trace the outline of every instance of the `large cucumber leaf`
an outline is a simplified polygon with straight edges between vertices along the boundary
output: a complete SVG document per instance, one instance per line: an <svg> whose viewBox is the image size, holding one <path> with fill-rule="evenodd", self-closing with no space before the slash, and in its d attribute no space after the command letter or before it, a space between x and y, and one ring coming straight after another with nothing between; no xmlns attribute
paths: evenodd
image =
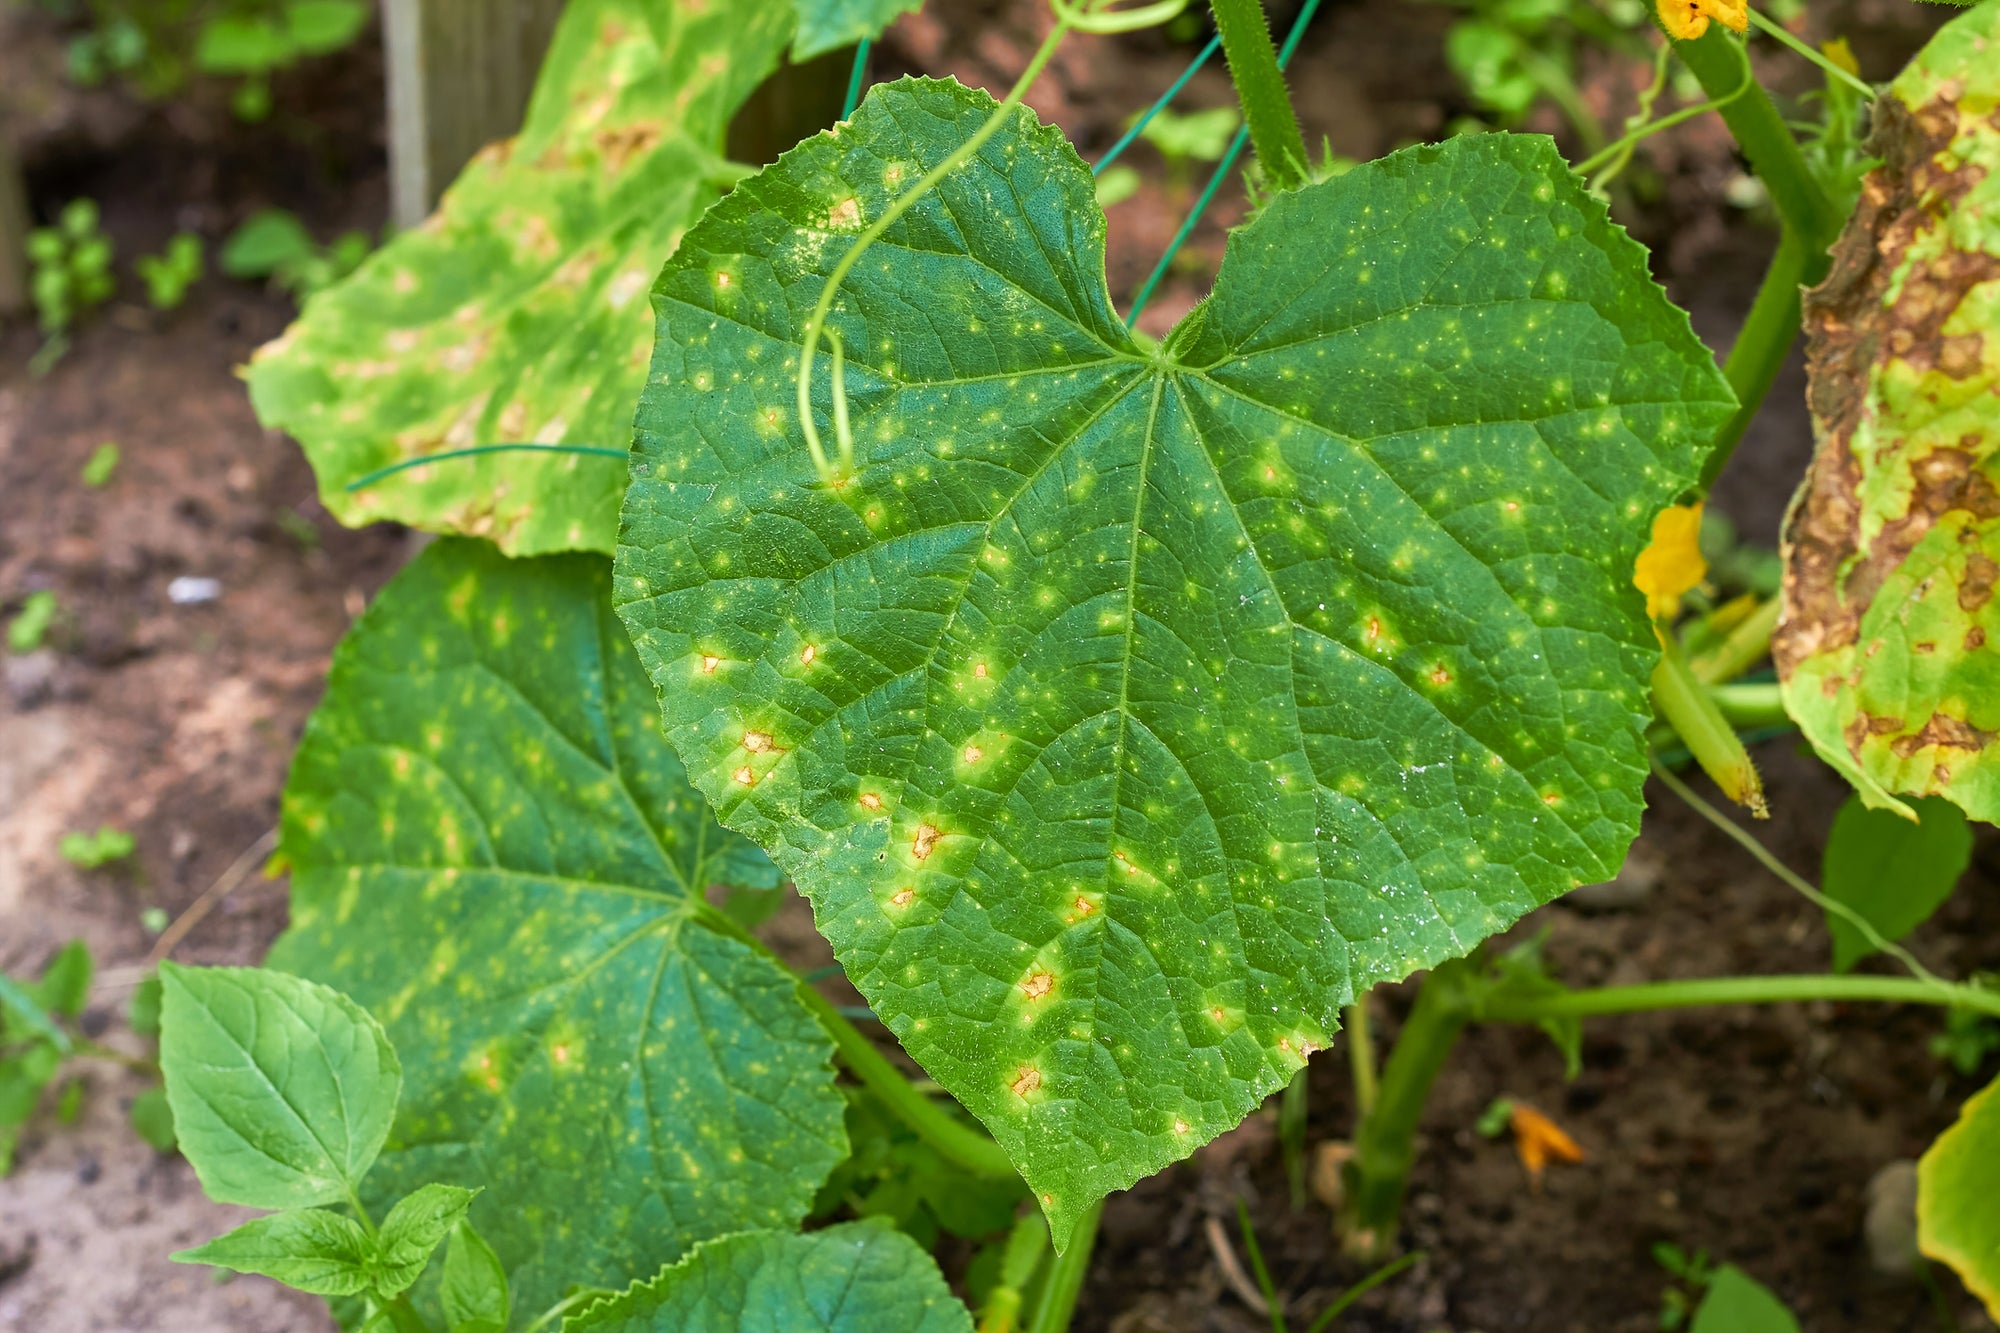
<svg viewBox="0 0 2000 1333"><path fill-rule="evenodd" d="M808 1234L750 1233L707 1242L653 1279L566 1322L565 1333L890 1333L972 1333L971 1315L949 1290L934 1260L907 1235L878 1220L844 1224Z"/></svg>
<svg viewBox="0 0 2000 1333"><path fill-rule="evenodd" d="M911 1054L991 1128L1041 1199L1062 1245L1082 1209L1229 1128L1324 1044L1356 991L1451 957L1576 884L1611 877L1638 825L1654 636L1630 576L1652 514L1686 488L1732 400L1709 355L1646 274L1644 253L1608 221L1544 139L1490 134L1407 151L1274 201L1232 241L1214 295L1155 352L1127 335L1104 291L1104 223L1087 170L1059 133L1022 112L888 231L846 280L832 324L845 345L859 474L837 491L818 483L792 409L803 316L860 228L981 123L995 103L955 84L912 80L873 92L851 125L805 143L708 212L659 279L656 364L641 406L614 595L658 689L670 738L727 824L754 837L805 890L846 969Z"/></svg>
<svg viewBox="0 0 2000 1333"><path fill-rule="evenodd" d="M1956 1122L1925 1151L1918 1164L1918 1245L1923 1254L1950 1265L1996 1320L2000 1320L2000 1210L1994 1207L2000 1193L2000 1082L1993 1083L1966 1101Z"/></svg>
<svg viewBox="0 0 2000 1333"><path fill-rule="evenodd" d="M255 355L247 374L259 419L298 438L316 471L323 503L345 524L391 519L428 529L485 536L515 555L574 549L611 550L627 465L622 457L516 451L449 459L395 473L351 493L346 487L378 470L440 451L504 443L570 444L624 450L653 337L643 298L663 259L734 175L719 153L730 117L777 63L795 29L794 0L571 0L559 21L520 134L474 158L423 226L395 238L345 282L312 300L293 327Z"/></svg>
<svg viewBox="0 0 2000 1333"><path fill-rule="evenodd" d="M798 0L798 27L791 55L795 61L801 61L878 34L902 14L919 8L923 0Z"/></svg>
<svg viewBox="0 0 2000 1333"><path fill-rule="evenodd" d="M432 545L383 592L336 654L325 702L307 727L285 796L281 850L293 866L293 927L272 952L273 965L336 986L383 1021L404 1065L403 1105L368 1189L385 1200L433 1180L485 1188L472 1217L510 1272L516 1312L532 1316L556 1302L571 1283L622 1286L719 1233L796 1225L845 1147L843 1101L833 1084L830 1044L779 965L708 925L700 894L711 882L774 883L776 871L756 848L717 827L660 734L651 690L608 602L608 561L584 555L509 561L481 542L449 539Z"/></svg>
<svg viewBox="0 0 2000 1333"><path fill-rule="evenodd" d="M1787 707L1822 756L1851 780L1869 805L1911 812L1898 796L1942 795L1979 820L2000 821L2000 602L2000 347L2000 125L1993 113L2000 96L2000 0L1989 1L1941 29L1875 106L1874 152L1882 157L1836 250L1833 272L1807 302L1810 395L1820 447L1786 525L1784 612L1773 645Z"/></svg>

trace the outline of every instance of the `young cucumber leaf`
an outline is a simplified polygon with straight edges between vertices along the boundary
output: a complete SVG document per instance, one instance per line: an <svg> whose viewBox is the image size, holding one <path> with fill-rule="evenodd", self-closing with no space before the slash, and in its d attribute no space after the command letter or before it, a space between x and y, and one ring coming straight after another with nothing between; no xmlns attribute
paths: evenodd
<svg viewBox="0 0 2000 1333"><path fill-rule="evenodd" d="M251 1221L202 1246L173 1254L175 1262L207 1264L240 1272L267 1276L299 1290L324 1296L352 1296L368 1291L374 1284L378 1248L356 1221L325 1209L309 1208L279 1212Z"/></svg>
<svg viewBox="0 0 2000 1333"><path fill-rule="evenodd" d="M449 1333L504 1333L510 1318L511 1306L506 1272L497 1255L467 1220L461 1220L453 1230L446 1250L439 1296Z"/></svg>
<svg viewBox="0 0 2000 1333"><path fill-rule="evenodd" d="M838 490L819 484L792 410L802 316L863 225L978 127L995 103L954 83L914 80L874 91L850 127L806 142L706 214L659 279L656 365L642 402L617 568L617 601L657 687L671 739L726 823L758 840L800 884L849 974L912 1055L990 1128L1045 1204L1058 1246L1091 1201L1191 1152L1285 1084L1358 990L1461 953L1542 901L1614 872L1638 824L1654 635L1630 576L1651 515L1687 486L1731 399L1708 353L1646 274L1643 251L1610 224L1544 139L1489 134L1413 149L1273 201L1231 244L1214 295L1155 352L1129 337L1104 292L1104 224L1088 171L1059 133L1022 112L890 229L847 278L830 325L844 345L859 472Z"/></svg>
<svg viewBox="0 0 2000 1333"><path fill-rule="evenodd" d="M698 5L652 0L574 0L561 15L519 137L487 149L464 170L425 226L399 235L341 285L317 297L284 336L259 351L247 372L252 399L263 424L296 435L314 466L324 504L346 524L392 519L428 529L486 535L512 554L611 547L627 467L623 457L516 451L457 458L397 473L351 493L347 485L386 467L437 452L491 444L558 443L624 450L632 407L644 381L651 333L642 297L664 257L735 175L715 151L734 112L776 64L795 28L794 0L714 0Z"/></svg>
<svg viewBox="0 0 2000 1333"><path fill-rule="evenodd" d="M1912 803L1918 818L1914 822L1886 809L1870 809L1858 795L1849 797L1835 817L1823 856L1822 889L1828 897L1853 909L1886 940L1898 941L1925 921L1948 897L1970 861L1973 835L1961 810L1939 797ZM1844 972L1875 950L1859 930L1843 916L1830 912L1826 914L1835 970Z"/></svg>
<svg viewBox="0 0 2000 1333"><path fill-rule="evenodd" d="M1716 1269L1690 1327L1690 1333L1799 1333L1798 1321L1773 1293L1734 1265L1723 1265Z"/></svg>
<svg viewBox="0 0 2000 1333"><path fill-rule="evenodd" d="M350 1199L385 1142L396 1109L402 1072L397 1057L379 1023L356 1002L328 987L280 972L242 968L192 968L162 963L163 1011L160 1060L179 1145L213 1200L270 1209L300 1208Z"/></svg>
<svg viewBox="0 0 2000 1333"><path fill-rule="evenodd" d="M48 1013L74 1019L81 1014L86 1004L94 975L94 960L87 944L79 939L68 942L47 965L38 981L26 989Z"/></svg>
<svg viewBox="0 0 2000 1333"><path fill-rule="evenodd" d="M387 1215L380 1230L377 1289L385 1296L394 1296L409 1288L422 1274L436 1248L463 1219L478 1190L433 1183L421 1187L395 1204Z"/></svg>
<svg viewBox="0 0 2000 1333"><path fill-rule="evenodd" d="M384 590L335 655L325 702L307 727L285 795L281 843L293 867L293 927L272 952L279 964L334 983L382 1015L406 1062L405 1106L368 1194L385 1200L431 1180L487 1189L471 1214L511 1275L516 1309L542 1311L573 1283L619 1287L719 1233L796 1225L846 1144L828 1041L779 965L711 925L701 892L715 882L775 884L775 867L748 842L717 827L661 735L649 685L609 605L609 562L589 555L510 561L479 541L434 542Z"/></svg>
<svg viewBox="0 0 2000 1333"><path fill-rule="evenodd" d="M973 1325L966 1308L952 1295L933 1259L906 1235L880 1222L853 1222L806 1234L748 1233L711 1241L651 1280L566 1322L565 1333L791 1333L971 1333Z"/></svg>
<svg viewBox="0 0 2000 1333"><path fill-rule="evenodd" d="M1949 1265L1994 1318L2000 1321L2000 1210L1993 1205L2000 1192L2000 1081L1975 1094L1964 1105L1957 1121L1928 1148L1918 1163L1918 1245L1923 1254Z"/></svg>
<svg viewBox="0 0 2000 1333"><path fill-rule="evenodd" d="M798 26L790 57L795 61L803 61L837 48L875 37L902 14L919 8L923 0L797 0Z"/></svg>
<svg viewBox="0 0 2000 1333"><path fill-rule="evenodd" d="M2000 570L2000 339L1991 336L2000 308L2000 126L1990 114L2000 91L2000 3L1989 2L1945 25L1874 106L1876 167L1835 253L1832 274L1808 301L1810 398L1821 443L1786 528L1783 615L1772 645L1788 708L1823 758L1847 776L1871 806L1910 811L1896 796L1943 795L1977 820L2000 821L2000 602L1993 597Z"/></svg>

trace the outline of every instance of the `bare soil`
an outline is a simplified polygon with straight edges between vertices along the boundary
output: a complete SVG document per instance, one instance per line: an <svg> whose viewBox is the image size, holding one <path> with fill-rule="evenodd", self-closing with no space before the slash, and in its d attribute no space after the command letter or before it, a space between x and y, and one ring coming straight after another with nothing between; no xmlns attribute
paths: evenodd
<svg viewBox="0 0 2000 1333"><path fill-rule="evenodd" d="M54 589L62 612L44 651L0 661L0 969L33 971L65 938L87 938L106 970L87 1019L108 1043L142 1051L123 1023L123 1000L153 945L142 912L180 913L273 825L287 761L341 632L411 546L400 529L345 532L324 516L296 446L257 427L233 368L291 317L285 298L211 276L179 311L156 316L128 288L45 379L25 373L37 339L18 322L0 334L0 617L35 589ZM1882 1165L1917 1155L1976 1086L1926 1053L1938 1016L1913 1010L1821 1005L1676 1013L1593 1021L1576 1081L1541 1033L1494 1027L1468 1033L1431 1099L1403 1239L1425 1259L1358 1305L1338 1327L1358 1333L1636 1333L1656 1327L1663 1276L1648 1251L1663 1239L1740 1264L1788 1300L1810 1333L1892 1333L1940 1326L1923 1285L1874 1273L1861 1235L1867 1182ZM213 244L257 206L292 207L321 235L380 223L385 205L380 64L368 42L286 84L267 126L235 126L215 97L149 109L104 93L80 98L46 76L61 60L46 19L0 13L0 84L41 217L81 194L98 199L122 257L157 251L174 229L192 226ZM0 1333L325 1333L318 1303L249 1279L219 1285L165 1258L237 1218L203 1199L184 1161L145 1149L123 1122L143 1078L109 1065L90 1067L80 1123L37 1122L0 1194ZM1292 1208L1272 1110L1111 1203L1075 1327L1088 1333L1267 1329L1226 1275L1240 1257L1234 1207L1245 1200L1295 1329L1362 1273L1338 1254L1324 1204ZM1573 984L1825 967L1829 948L1817 912L1658 790L1635 858L1658 883L1638 901L1605 911L1555 903L1515 932L1547 931L1551 962ZM1309 139L1361 159L1439 132L1466 108L1441 57L1447 7L1329 3L1300 51L1296 82ZM1699 120L1654 143L1651 206L1630 221L1706 338L1726 348L1773 241L1759 220L1722 202L1739 170L1720 125ZM1193 47L1149 35L1072 45L1029 100L1094 158L1184 65ZM877 50L876 78L915 70L1004 87L1045 22L1028 0L964 0L909 19ZM1717 499L1749 539L1769 544L1812 446L1796 364L1725 475ZM1989 835L1956 898L1911 943L1932 967L1953 975L2000 967L2000 847ZM1775 814L1759 836L1810 875L1842 788L1789 738L1761 746ZM1111 211L1110 279L1121 299L1145 278L1207 172L1177 184L1143 145L1131 157L1150 183ZM184 961L254 963L285 921L283 882L251 879L178 946ZM1551 1113L1588 1153L1532 1188L1509 1146L1472 1132L1480 1110L1504 1093ZM1858 0L1821 18L1854 36L1868 74L1886 76L1939 19L1895 0ZM1203 223L1143 323L1161 333L1205 292L1241 203L1224 200ZM1339 1043L1312 1062L1310 1141L1337 1141L1352 1127L1344 1050ZM139 850L128 868L80 872L54 854L60 834L108 824L134 832ZM1597 61L1585 94L1610 115L1630 105L1630 71ZM77 470L103 441L119 443L124 461L104 490L85 488ZM1183 109L1231 100L1219 59L1190 85ZM218 579L216 601L175 606L165 590L177 575ZM1941 1269L1944 1301L1967 1331L1988 1325ZM1380 1035L1391 1036L1413 990L1378 995Z"/></svg>

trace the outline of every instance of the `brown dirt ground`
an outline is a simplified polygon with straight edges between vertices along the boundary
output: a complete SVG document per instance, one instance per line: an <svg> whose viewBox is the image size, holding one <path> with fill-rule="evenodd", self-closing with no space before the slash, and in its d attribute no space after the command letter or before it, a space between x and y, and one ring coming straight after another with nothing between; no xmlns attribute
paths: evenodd
<svg viewBox="0 0 2000 1333"><path fill-rule="evenodd" d="M35 968L65 938L87 938L107 970L87 1020L112 1043L139 1049L121 1022L125 993L150 945L141 911L181 912L272 824L287 760L340 633L410 546L400 530L343 531L325 517L297 449L257 426L231 369L290 316L284 299L211 277L171 316L145 312L130 288L45 380L24 374L35 337L17 325L0 335L0 616L37 588L55 589L64 610L46 652L0 662L0 969ZM1881 1164L1918 1153L1974 1087L1925 1053L1936 1017L1916 1011L1820 1005L1600 1019L1588 1025L1583 1076L1566 1084L1556 1050L1535 1031L1483 1028L1466 1036L1429 1104L1404 1239L1429 1257L1354 1309L1339 1327L1357 1333L1617 1333L1655 1328L1662 1277L1647 1250L1662 1239L1737 1262L1778 1290L1812 1333L1937 1328L1924 1288L1873 1274L1860 1236L1864 1185ZM235 128L213 98L152 110L60 89L46 23L0 12L0 80L42 214L83 193L99 199L122 257L153 251L179 226L216 240L256 206L287 205L325 235L383 216L380 64L366 45L286 85L269 127ZM37 1123L0 1195L0 1333L321 1332L331 1326L314 1303L253 1279L218 1285L165 1261L166 1253L228 1226L238 1212L205 1202L184 1162L143 1148L122 1121L139 1077L93 1065L80 1124ZM1361 1273L1337 1255L1324 1206L1291 1209L1269 1109L1184 1163L1113 1200L1075 1326L1081 1333L1267 1329L1227 1284L1206 1224L1246 1201L1296 1328ZM1557 903L1520 927L1548 930L1551 961L1574 984L1824 967L1828 949L1818 914L1658 790L1639 853L1666 871L1643 905L1594 913ZM1463 111L1439 50L1447 9L1334 2L1301 49L1296 82L1307 132L1358 158L1434 133ZM1637 225L1705 337L1726 346L1769 249L1769 233L1720 202L1736 169L1720 126L1699 121L1654 144L1660 199ZM1145 35L1072 46L1030 100L1094 157L1187 59L1187 48ZM876 78L917 70L1004 86L1039 34L1034 4L963 0L946 26L931 13L909 20L880 49ZM1725 476L1717 499L1751 539L1769 542L1811 445L1796 365ZM1930 965L1951 975L2000 967L2000 850L1989 837L1954 900L1912 943ZM1811 871L1841 790L1825 769L1779 740L1762 746L1776 817L1760 833L1796 867ZM1505 1092L1556 1115L1589 1153L1532 1191L1509 1149L1472 1133L1479 1110ZM254 962L285 920L282 885L252 881L188 937L176 956L208 963ZM1184 213L1189 191L1152 183L1111 213L1113 291L1134 290ZM1939 20L1897 0L1856 0L1834 15L1879 78ZM1161 332L1206 289L1234 204L1207 220L1145 322ZM53 854L60 833L107 823L133 831L140 847L129 871L78 872ZM1351 1125L1340 1045L1312 1062L1310 1140L1339 1140ZM120 443L125 461L104 491L83 488L76 469L103 440ZM174 607L166 583L183 573L220 579L218 602ZM1585 90L1599 107L1623 109L1630 80L1607 63ZM1183 108L1224 104L1230 93L1219 61L1190 86ZM1391 1034L1412 989L1377 997L1383 1035ZM1947 1276L1948 1299L1966 1331L1987 1326ZM1129 159L1156 182L1159 163L1143 146Z"/></svg>

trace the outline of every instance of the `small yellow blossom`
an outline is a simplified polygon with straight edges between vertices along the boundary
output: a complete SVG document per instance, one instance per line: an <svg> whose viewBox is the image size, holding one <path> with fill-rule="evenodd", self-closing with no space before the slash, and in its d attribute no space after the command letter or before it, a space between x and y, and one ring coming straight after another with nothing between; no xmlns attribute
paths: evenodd
<svg viewBox="0 0 2000 1333"><path fill-rule="evenodd" d="M1656 620L1673 616L1682 596L1700 583L1708 570L1698 544L1703 506L1700 502L1685 506L1673 506L1659 512L1654 518L1650 542L1636 560L1633 583L1648 599L1648 614Z"/></svg>
<svg viewBox="0 0 2000 1333"><path fill-rule="evenodd" d="M1583 1149L1564 1131L1544 1114L1517 1100L1512 1105L1509 1121L1514 1137L1517 1154L1535 1187L1539 1189L1543 1171L1550 1159L1574 1163L1582 1161L1584 1157Z"/></svg>
<svg viewBox="0 0 2000 1333"><path fill-rule="evenodd" d="M1742 33L1747 29L1749 21L1747 0L1656 0L1657 12L1663 27L1675 40L1691 40L1701 37L1707 30L1711 19L1717 20L1733 32Z"/></svg>
<svg viewBox="0 0 2000 1333"><path fill-rule="evenodd" d="M1843 37L1835 37L1822 43L1820 50L1833 64L1850 74L1858 77L1860 73L1858 62L1847 39Z"/></svg>

